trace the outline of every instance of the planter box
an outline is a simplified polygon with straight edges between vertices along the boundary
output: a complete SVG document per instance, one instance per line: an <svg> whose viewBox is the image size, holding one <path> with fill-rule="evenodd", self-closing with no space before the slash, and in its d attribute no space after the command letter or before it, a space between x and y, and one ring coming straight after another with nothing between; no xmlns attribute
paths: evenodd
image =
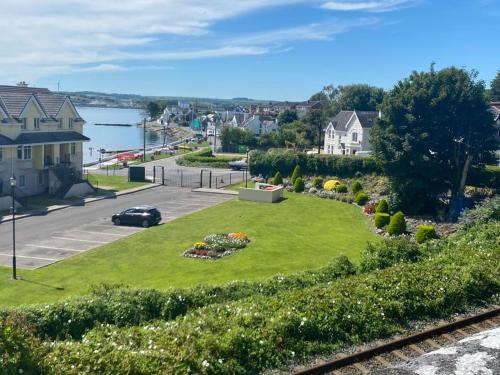
<svg viewBox="0 0 500 375"><path fill-rule="evenodd" d="M260 202L268 203L272 203L280 201L283 197L283 187L279 186L257 183L254 189L246 188L239 188L239 199L242 200Z"/></svg>

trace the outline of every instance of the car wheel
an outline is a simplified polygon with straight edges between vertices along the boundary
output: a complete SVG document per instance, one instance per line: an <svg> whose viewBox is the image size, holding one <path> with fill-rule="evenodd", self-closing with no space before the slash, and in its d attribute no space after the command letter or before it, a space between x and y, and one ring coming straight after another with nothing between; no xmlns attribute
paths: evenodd
<svg viewBox="0 0 500 375"><path fill-rule="evenodd" d="M143 220L142 225L142 227L147 228L151 225L150 224L148 220Z"/></svg>
<svg viewBox="0 0 500 375"><path fill-rule="evenodd" d="M121 222L119 218L115 218L117 219L114 219L113 224L114 222L114 225L118 226L122 223Z"/></svg>

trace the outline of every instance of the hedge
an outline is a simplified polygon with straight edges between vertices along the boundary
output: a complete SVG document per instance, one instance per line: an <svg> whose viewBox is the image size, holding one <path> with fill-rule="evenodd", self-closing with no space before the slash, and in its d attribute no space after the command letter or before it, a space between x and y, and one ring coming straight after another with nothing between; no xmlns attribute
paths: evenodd
<svg viewBox="0 0 500 375"><path fill-rule="evenodd" d="M468 176L467 185L479 187L485 187L500 190L500 166L487 166L483 168L472 168Z"/></svg>
<svg viewBox="0 0 500 375"><path fill-rule="evenodd" d="M372 158L365 158L353 156L325 155L308 155L304 153L297 153L292 151L280 150L270 150L266 152L262 151L251 151L249 167L252 175L261 175L267 177L273 176L278 171L287 176L291 176L295 166L299 165L303 174L307 176L317 175L347 177L353 177L356 172L366 173L378 173L380 170Z"/></svg>
<svg viewBox="0 0 500 375"><path fill-rule="evenodd" d="M202 150L191 153L184 155L176 160L176 164L183 166L197 166L210 165L210 167L221 168L229 168L229 162L234 161L241 160L242 156L213 156L212 149L202 149Z"/></svg>
<svg viewBox="0 0 500 375"><path fill-rule="evenodd" d="M211 305L189 313L182 318L169 322L154 322L145 326L121 328L106 325L100 326L89 332L81 342L67 341L47 345L47 354L42 358L44 370L48 373L81 374L98 373L102 374L123 373L150 374L162 373L247 374L260 373L268 369L280 368L292 362L331 352L345 346L367 342L403 332L412 322L445 317L492 300L500 291L500 253L495 241L500 235L500 225L496 223L483 227L483 235L473 234L476 240L467 242L459 240L449 248L434 256L418 263L402 263L380 271L354 276L328 283L280 292L270 297L258 296L234 302Z"/></svg>

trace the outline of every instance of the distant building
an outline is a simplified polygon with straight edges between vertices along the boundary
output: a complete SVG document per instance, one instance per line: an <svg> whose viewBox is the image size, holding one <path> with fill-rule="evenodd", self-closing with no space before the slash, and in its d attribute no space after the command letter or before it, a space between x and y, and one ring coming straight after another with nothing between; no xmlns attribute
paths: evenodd
<svg viewBox="0 0 500 375"><path fill-rule="evenodd" d="M500 102L492 102L491 105L490 109L493 114L495 122L496 133L495 134L496 139L500 142ZM500 150L497 150L496 153L497 158L499 161L499 166L500 164Z"/></svg>
<svg viewBox="0 0 500 375"><path fill-rule="evenodd" d="M0 86L0 195L10 193L9 178L14 175L17 181L16 193L19 197L34 195L48 192L54 194L76 182L81 178L83 158L83 143L90 140L82 134L84 121L80 116L69 97L54 93L44 88L33 88L25 86Z"/></svg>
<svg viewBox="0 0 500 375"><path fill-rule="evenodd" d="M331 120L325 131L324 148L324 152L328 154L345 155L354 155L359 151L367 152L371 151L370 136L370 132L376 120L381 114L375 111L356 111L342 111Z"/></svg>
<svg viewBox="0 0 500 375"><path fill-rule="evenodd" d="M274 102L270 101L272 102L256 105L251 105L251 113L261 115L277 115L287 110L292 110L297 111L298 116L302 117L305 115L313 108L320 105L320 103L316 101L292 102L284 101L286 102Z"/></svg>
<svg viewBox="0 0 500 375"><path fill-rule="evenodd" d="M258 115L254 115L240 125L241 128L248 130L252 132L257 135L269 134L273 131L278 129L278 125L276 121L270 116Z"/></svg>

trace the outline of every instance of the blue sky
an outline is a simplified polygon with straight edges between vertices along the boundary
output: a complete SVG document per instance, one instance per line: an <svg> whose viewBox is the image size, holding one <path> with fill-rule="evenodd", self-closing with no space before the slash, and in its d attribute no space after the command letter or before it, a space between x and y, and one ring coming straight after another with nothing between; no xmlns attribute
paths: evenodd
<svg viewBox="0 0 500 375"><path fill-rule="evenodd" d="M33 85L56 89L59 81L62 90L75 91L83 90L153 95L190 96L226 98L239 97L284 100L304 100L327 84L367 83L388 89L413 70L427 69L434 60L437 69L452 65L478 70L481 78L489 83L500 68L500 52L497 45L500 32L500 3L492 0L191 0L53 0L49 2L34 0L0 0L3 17L13 24L0 33L0 40L6 53L0 60L0 83L9 85L23 79Z"/></svg>

